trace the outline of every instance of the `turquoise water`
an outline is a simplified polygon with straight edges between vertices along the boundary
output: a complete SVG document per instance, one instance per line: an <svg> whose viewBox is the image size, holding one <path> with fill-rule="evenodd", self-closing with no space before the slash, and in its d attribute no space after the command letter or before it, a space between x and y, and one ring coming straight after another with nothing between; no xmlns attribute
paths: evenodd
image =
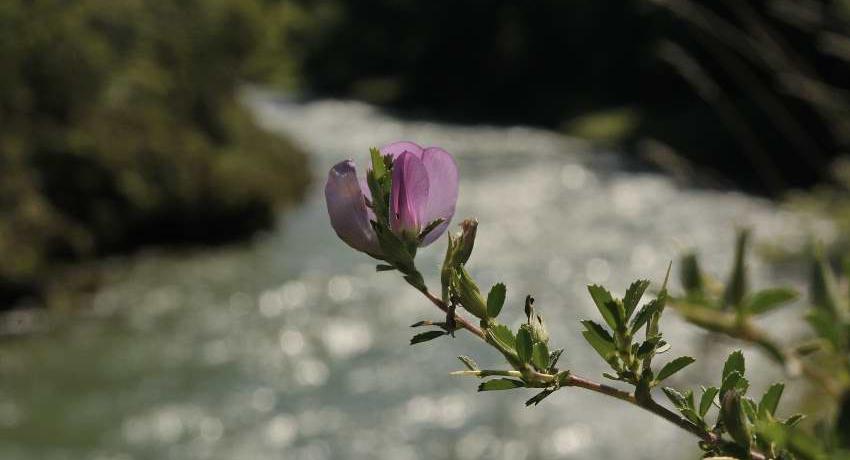
<svg viewBox="0 0 850 460"><path fill-rule="evenodd" d="M104 263L105 283L94 295L91 307L71 316L19 315L18 320L35 321L41 332L7 339L0 345L0 459L381 459L406 460L429 459L682 458L693 452L694 441L668 423L622 403L577 390L563 390L534 409L522 406L531 393L476 394L476 382L447 375L461 366L454 356L466 353L485 365L499 363L496 356L465 335L409 348L411 322L439 317L428 303L390 273L375 273L371 259L349 250L330 231L321 193L324 171L337 160L351 156L364 164L368 147L400 138L441 145L457 155L462 178L458 217L475 216L480 220L479 238L470 268L484 285L503 280L509 285L505 317L519 321L524 294L533 293L550 325L554 344L567 348L561 363L585 375L599 375L604 369L580 337L578 320L597 315L583 286L601 281L621 293L634 277L662 280L667 263L688 246L702 250L707 268L726 270L735 225L751 225L759 237L800 244L808 218L779 211L770 203L741 194L683 188L663 176L631 168L614 152L594 152L586 145L546 131L524 128L467 127L399 120L360 103L330 100L301 104L255 90L245 97L265 126L289 134L311 152L318 179L304 203L281 218L276 229L235 247L183 252L152 251ZM697 355L706 365L679 374L673 384L685 386L713 378L732 344L709 339L671 314L665 321L675 353ZM757 390L778 374L753 351L746 350ZM422 251L419 264L433 286L442 242ZM796 273L777 273L754 260L756 282L798 282ZM793 311L771 320L780 333L794 333ZM645 440L637 445L623 441L638 434Z"/></svg>

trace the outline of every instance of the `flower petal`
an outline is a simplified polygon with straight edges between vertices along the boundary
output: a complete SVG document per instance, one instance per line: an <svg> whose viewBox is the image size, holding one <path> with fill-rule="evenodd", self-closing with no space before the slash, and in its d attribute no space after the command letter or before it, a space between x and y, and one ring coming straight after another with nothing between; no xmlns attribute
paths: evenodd
<svg viewBox="0 0 850 460"><path fill-rule="evenodd" d="M413 152L405 151L394 160L392 172L392 187L390 199L390 228L396 235L409 237L417 237L424 224L424 216L428 202L429 188L428 174L421 160Z"/></svg>
<svg viewBox="0 0 850 460"><path fill-rule="evenodd" d="M455 212L455 207L458 197L459 176L457 166L452 156L443 149L436 147L427 147L422 154L422 161L428 175L429 187L429 199L424 215L423 227L436 220L441 218L445 221L427 234L423 240L422 246L425 246L437 240L448 227Z"/></svg>
<svg viewBox="0 0 850 460"><path fill-rule="evenodd" d="M409 141L398 141L381 147L380 150L382 156L391 155L394 160L400 156L403 152L409 152L421 160L423 149L418 145Z"/></svg>
<svg viewBox="0 0 850 460"><path fill-rule="evenodd" d="M366 205L364 194L356 175L356 171L353 161L347 160L335 165L329 172L328 178L325 189L326 202L331 224L338 236L347 244L357 250L376 256L381 254L376 235L370 223L370 217L374 219Z"/></svg>

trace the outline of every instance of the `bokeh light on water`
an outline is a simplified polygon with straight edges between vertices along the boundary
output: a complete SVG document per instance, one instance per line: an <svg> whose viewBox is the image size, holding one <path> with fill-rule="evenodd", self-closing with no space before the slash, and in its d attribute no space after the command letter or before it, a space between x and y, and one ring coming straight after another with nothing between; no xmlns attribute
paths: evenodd
<svg viewBox="0 0 850 460"><path fill-rule="evenodd" d="M304 204L281 218L278 229L241 246L186 253L152 252L103 264L108 282L96 293L91 309L61 320L62 327L50 328L51 316L34 320L48 331L8 340L0 354L0 458L27 459L390 459L397 460L438 459L681 458L693 452L692 441L663 420L592 393L566 389L531 410L522 405L531 393L475 394L476 382L447 376L459 366L456 354L471 355L484 365L499 363L498 356L461 334L456 340L439 340L413 349L407 346L414 320L439 318L425 300L390 273L375 273L373 262L338 242L327 222L320 176ZM397 120L360 103L327 101L298 105L260 91L246 97L264 125L288 133L314 153L314 170L321 174L342 157L353 156L364 166L368 147L399 138L440 145L457 155L462 178L458 217L476 216L482 224L470 268L484 285L503 280L509 287L505 316L519 322L521 298L532 292L550 324L556 346L567 348L563 364L595 376L604 369L580 337L578 319L597 316L584 288L588 282L605 283L620 294L636 276L661 281L668 261L690 246L702 250L707 269L726 272L735 225L751 225L759 236L800 244L812 223L806 217L780 212L770 203L740 194L680 188L665 177L632 168L614 153L589 153L586 146L545 131L524 128L466 127ZM675 354L695 354L705 366L676 375L675 386L714 380L730 343L715 343L671 314L665 321ZM746 351L756 390L777 374L755 351ZM754 283L797 282L796 273L775 273L753 260ZM443 243L422 251L420 266L433 287ZM780 333L794 334L793 312L770 319ZM621 440L639 434L648 440L634 445Z"/></svg>

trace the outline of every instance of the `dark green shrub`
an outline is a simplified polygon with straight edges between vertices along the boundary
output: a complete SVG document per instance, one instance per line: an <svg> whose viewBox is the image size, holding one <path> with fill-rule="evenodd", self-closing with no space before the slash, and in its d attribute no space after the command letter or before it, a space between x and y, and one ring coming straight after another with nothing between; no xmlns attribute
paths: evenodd
<svg viewBox="0 0 850 460"><path fill-rule="evenodd" d="M0 5L0 252L5 259L0 268L0 301L38 290L57 262L78 260L152 243L214 242L232 239L273 223L275 207L298 197L308 178L304 156L285 140L261 131L237 101L236 90L241 81L291 72L281 49L279 19L287 5L235 0L113 1L11 0Z"/></svg>

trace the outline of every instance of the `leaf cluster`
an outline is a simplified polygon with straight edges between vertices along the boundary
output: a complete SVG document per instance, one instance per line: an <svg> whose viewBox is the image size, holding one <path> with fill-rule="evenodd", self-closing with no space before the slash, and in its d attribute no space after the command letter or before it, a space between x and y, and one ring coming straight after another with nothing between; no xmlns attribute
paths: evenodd
<svg viewBox="0 0 850 460"><path fill-rule="evenodd" d="M639 388L638 396L647 397L649 390L692 363L694 359L688 356L678 357L665 364L658 372L654 372L651 365L655 356L666 352L670 348L659 329L659 324L666 302L667 294L665 278L664 285L653 299L641 306L640 301L649 285L648 280L638 280L630 285L622 299L615 298L608 290L601 286L593 285L588 286L588 290L607 327L591 320L581 321L585 328L582 334L591 346L615 373L604 373L607 378L628 383Z"/></svg>

